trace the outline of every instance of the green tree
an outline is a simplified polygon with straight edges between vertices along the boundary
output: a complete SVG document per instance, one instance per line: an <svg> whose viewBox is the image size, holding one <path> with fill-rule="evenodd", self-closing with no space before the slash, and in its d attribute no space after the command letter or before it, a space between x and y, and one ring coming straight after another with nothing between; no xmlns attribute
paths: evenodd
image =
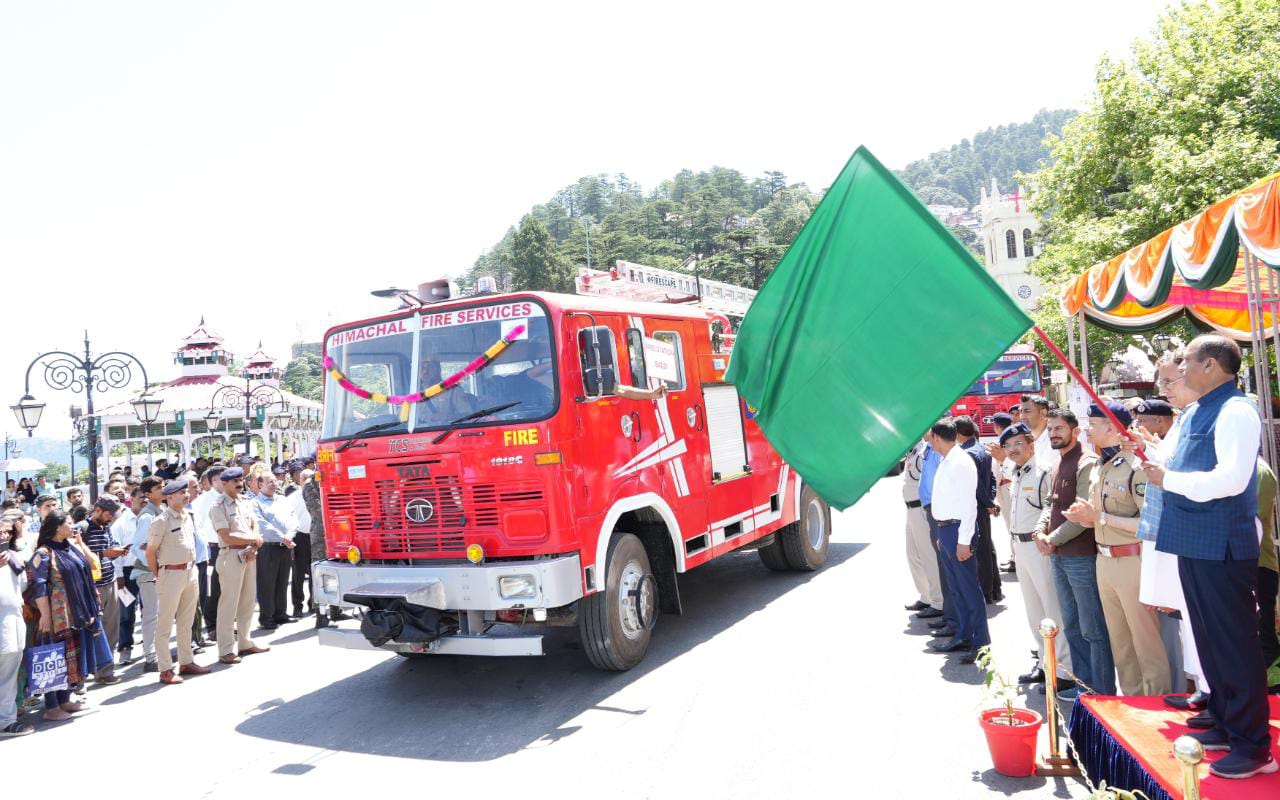
<svg viewBox="0 0 1280 800"><path fill-rule="evenodd" d="M540 221L531 214L524 217L512 240L512 260L513 290L572 291L573 283L572 270L559 253L555 243L547 229Z"/></svg>
<svg viewBox="0 0 1280 800"><path fill-rule="evenodd" d="M70 469L68 465L56 462L51 462L46 464L45 468L36 473L37 477L43 475L51 485L59 481L65 480L70 474Z"/></svg>
<svg viewBox="0 0 1280 800"><path fill-rule="evenodd" d="M1129 59L1102 58L1097 69L1095 94L1089 108L1066 125L1060 136L1049 136L1052 163L1029 177L1033 207L1043 218L1040 236L1045 246L1033 267L1045 286L1047 299L1035 314L1041 325L1062 335L1065 325L1054 301L1066 281L1095 263L1115 255L1188 218L1211 203L1280 168L1280 0L1224 0L1220 2L1190 2L1163 12L1151 37L1136 41ZM1130 338L1090 329L1091 347L1118 348Z"/></svg>
<svg viewBox="0 0 1280 800"><path fill-rule="evenodd" d="M286 390L294 394L311 400L320 401L323 395L324 374L321 357L313 353L304 353L288 363L282 377L281 384Z"/></svg>

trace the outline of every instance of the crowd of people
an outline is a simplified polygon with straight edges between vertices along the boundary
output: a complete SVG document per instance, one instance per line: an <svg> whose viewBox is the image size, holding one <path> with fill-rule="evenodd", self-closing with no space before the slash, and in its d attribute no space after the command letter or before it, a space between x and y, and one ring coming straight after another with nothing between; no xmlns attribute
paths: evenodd
<svg viewBox="0 0 1280 800"><path fill-rule="evenodd" d="M194 658L216 645L217 660L226 666L271 649L252 640L255 630L270 631L314 613L319 627L342 615L336 608L319 608L310 597L311 559L324 557L325 545L319 486L310 458L274 465L245 455L225 463L203 459L171 467L164 459L136 475L128 468L110 473L93 505L86 505L83 490L68 490L64 502L42 478L29 482L35 494L16 484L0 510L0 737L31 734L35 727L20 720L20 713L44 708L43 718L53 723L71 719L84 708L80 699L89 683L109 685L122 681L116 669L136 662L135 647L141 644L142 674L155 673L162 685L180 684L187 677L211 672ZM64 642L68 689L29 696L22 654L33 645Z"/></svg>
<svg viewBox="0 0 1280 800"><path fill-rule="evenodd" d="M1001 516L1011 538L1012 558L1038 660L1019 682L1043 686L1051 669L1064 702L1084 693L1164 696L1167 705L1196 713L1185 720L1206 750L1231 751L1209 768L1218 776L1241 779L1278 770L1270 754L1268 690L1280 691L1280 644L1277 640L1278 543L1274 515L1278 479L1260 453L1261 423L1256 403L1236 387L1242 358L1237 344L1220 335L1204 335L1162 358L1157 367L1157 397L1090 405L1085 422L1040 395L1026 395L1007 412L994 415L999 440L982 446L970 417L946 418L935 423L909 455L903 472L908 564L919 598L907 608L932 628L930 648L973 664L980 648L991 643L986 607L1001 600L999 568L989 520ZM1040 629L1044 618L1056 621L1067 646L1056 646L1056 663L1048 664Z"/></svg>

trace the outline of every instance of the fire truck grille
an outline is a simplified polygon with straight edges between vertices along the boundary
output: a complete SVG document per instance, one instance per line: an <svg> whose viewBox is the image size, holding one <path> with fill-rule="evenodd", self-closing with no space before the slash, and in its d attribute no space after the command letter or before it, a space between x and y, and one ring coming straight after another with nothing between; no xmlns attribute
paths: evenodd
<svg viewBox="0 0 1280 800"><path fill-rule="evenodd" d="M498 529L503 509L541 507L543 503L543 491L537 482L515 482L499 484L480 484L464 487L457 476L435 476L402 481L390 480L376 481L372 493L333 493L326 498L331 513L343 514L353 519L354 531L370 544L369 557L427 553L462 555L465 551L467 532Z"/></svg>

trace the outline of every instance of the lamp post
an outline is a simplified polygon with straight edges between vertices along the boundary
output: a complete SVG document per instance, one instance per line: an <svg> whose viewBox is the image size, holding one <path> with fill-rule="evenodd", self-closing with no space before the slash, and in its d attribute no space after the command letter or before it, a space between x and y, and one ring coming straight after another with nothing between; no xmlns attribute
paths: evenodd
<svg viewBox="0 0 1280 800"><path fill-rule="evenodd" d="M148 426L157 418L162 400L149 394L150 388L145 368L134 355L118 351L104 353L94 358L91 354L90 343L86 330L83 357L63 351L50 351L36 356L27 368L24 383L24 395L11 409L30 438L39 423L46 404L36 400L30 390L31 370L45 358L43 378L47 386L55 391L68 390L85 395L86 403L87 435L91 441L96 441L97 421L94 415L94 391L123 388L131 382L134 365L142 373L143 393L131 402L139 421ZM89 449L90 500L95 502L98 496L97 479L97 447Z"/></svg>
<svg viewBox="0 0 1280 800"><path fill-rule="evenodd" d="M266 407L280 404L281 410L272 416L271 425L278 430L286 430L291 422L292 418L283 395L278 389L266 383L260 383L254 388L252 379L245 377L245 385L243 389L236 385L228 384L221 386L214 394L210 402L210 412L205 418L207 422L219 417L218 408L237 409L243 403L244 417L245 455L249 455L251 447L250 428L252 407L256 406L263 410L264 416Z"/></svg>
<svg viewBox="0 0 1280 800"><path fill-rule="evenodd" d="M10 435L6 432L4 435L4 457L7 462L9 457L12 446L16 458L21 452L18 448L18 442ZM7 469L4 474L5 487L7 490L8 476Z"/></svg>

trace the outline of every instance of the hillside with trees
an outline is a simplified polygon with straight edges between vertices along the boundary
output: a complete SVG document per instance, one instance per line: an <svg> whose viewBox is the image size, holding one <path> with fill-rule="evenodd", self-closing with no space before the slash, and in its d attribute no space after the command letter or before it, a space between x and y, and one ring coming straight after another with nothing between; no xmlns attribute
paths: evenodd
<svg viewBox="0 0 1280 800"><path fill-rule="evenodd" d="M479 276L494 276L501 290L571 291L578 267L606 268L620 259L684 272L759 289L820 200L820 193L776 170L751 178L736 170L720 166L698 172L686 169L647 192L623 174L585 176L533 209L459 279L463 287L472 287ZM1058 133L1074 111L1040 111L1030 122L993 127L908 165L897 174L926 202L967 207L976 203L979 188L995 177L1002 187L1012 185L1014 174L1039 168L1049 156L1044 137ZM972 250L978 246L969 230L955 231Z"/></svg>

